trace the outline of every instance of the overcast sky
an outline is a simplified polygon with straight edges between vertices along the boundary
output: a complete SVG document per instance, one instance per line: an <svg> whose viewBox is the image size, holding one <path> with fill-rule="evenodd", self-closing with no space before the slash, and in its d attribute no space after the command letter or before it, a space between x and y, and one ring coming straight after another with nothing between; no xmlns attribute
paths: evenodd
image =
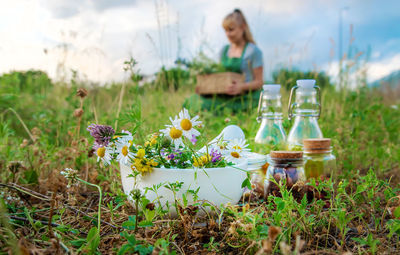
<svg viewBox="0 0 400 255"><path fill-rule="evenodd" d="M123 70L123 62L133 56L138 62L138 69L145 74L155 73L163 65L171 66L177 57L192 58L201 50L216 58L218 52L227 41L221 25L223 17L235 8L241 8L247 18L257 44L263 50L265 67L265 78L270 79L272 71L282 67L293 67L305 70L318 69L333 74L337 71L339 31L339 21L342 16L342 49L343 54L348 52L350 41L352 46L352 54L363 53L360 58L364 59L368 56L368 79L372 81L380 78L400 68L400 1L392 0L258 0L250 1L228 0L224 1L206 0L181 1L175 0L28 0L0 0L0 73L16 70L37 69L45 70L53 78L67 76L76 69L81 77L96 82L103 83L122 80L126 77Z"/></svg>

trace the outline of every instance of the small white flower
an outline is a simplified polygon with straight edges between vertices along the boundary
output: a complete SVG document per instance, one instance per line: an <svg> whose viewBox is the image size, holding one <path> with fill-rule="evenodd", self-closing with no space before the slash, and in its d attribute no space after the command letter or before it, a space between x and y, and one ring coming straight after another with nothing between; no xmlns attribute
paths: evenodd
<svg viewBox="0 0 400 255"><path fill-rule="evenodd" d="M110 162L112 158L111 153L113 153L113 149L112 149L109 147L108 147L101 146L97 148L96 152L97 158L97 162L99 162L101 160L104 164L105 166L110 165Z"/></svg>
<svg viewBox="0 0 400 255"><path fill-rule="evenodd" d="M225 159L229 162L233 162L231 163L237 164L241 163L247 156L247 153L251 150L247 148L248 144L247 145L245 139L234 139L233 141L229 142L228 143L226 148L223 152Z"/></svg>
<svg viewBox="0 0 400 255"><path fill-rule="evenodd" d="M184 108L179 114L179 117L175 116L175 119L170 118L171 121L176 128L182 130L183 134L187 139L191 140L194 136L196 137L200 135L200 133L198 130L194 129L194 127L199 126L202 122L198 120L199 116L196 116L192 118L191 119L188 110Z"/></svg>
<svg viewBox="0 0 400 255"><path fill-rule="evenodd" d="M65 168L64 171L59 172L68 180L67 188L69 188L73 185L77 185L78 183L78 171L70 168Z"/></svg>
<svg viewBox="0 0 400 255"><path fill-rule="evenodd" d="M66 179L71 180L76 180L76 179L78 176L78 171L71 168L65 168L64 170L59 173L64 176Z"/></svg>
<svg viewBox="0 0 400 255"><path fill-rule="evenodd" d="M118 154L117 159L121 164L128 165L131 163L131 158L135 157L134 156L134 153L128 150L131 145L132 144L128 141L130 140L122 140L116 144L116 151Z"/></svg>
<svg viewBox="0 0 400 255"><path fill-rule="evenodd" d="M228 141L227 148L229 149L233 149L240 150L245 152L249 152L251 150L248 148L248 144L246 144L246 140L244 139L239 139L235 138L234 140L230 141Z"/></svg>
<svg viewBox="0 0 400 255"><path fill-rule="evenodd" d="M173 142L175 146L175 149L178 149L180 145L181 146L185 147L184 146L182 139L182 134L183 134L182 130L176 128L176 127L168 125L166 125L166 128L159 131L161 132Z"/></svg>

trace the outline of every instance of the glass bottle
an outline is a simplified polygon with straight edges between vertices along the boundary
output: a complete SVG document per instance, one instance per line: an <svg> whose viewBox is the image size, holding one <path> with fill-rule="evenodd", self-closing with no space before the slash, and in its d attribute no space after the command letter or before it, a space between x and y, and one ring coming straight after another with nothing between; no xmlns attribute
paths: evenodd
<svg viewBox="0 0 400 255"><path fill-rule="evenodd" d="M271 85L263 85L263 90L260 96L258 110L258 114L257 121L261 123L259 128L255 137L255 143L259 144L260 152L266 154L267 154L272 150L276 150L280 147L285 143L286 135L282 123L282 108L280 90L281 86L278 84L273 84Z"/></svg>
<svg viewBox="0 0 400 255"><path fill-rule="evenodd" d="M308 179L313 178L318 179L335 178L336 174L336 157L332 154L331 139L327 138L321 139L304 139L304 156L306 161L305 166L305 174Z"/></svg>
<svg viewBox="0 0 400 255"><path fill-rule="evenodd" d="M300 151L303 147L303 139L312 138L322 138L323 135L318 124L318 119L321 113L321 95L319 87L315 85L315 80L311 79L306 79L304 80L297 80L297 86L294 86L291 90L288 107L288 115L289 119L294 118L294 123L289 133L287 140L288 149ZM295 94L294 102L292 104L293 94Z"/></svg>
<svg viewBox="0 0 400 255"><path fill-rule="evenodd" d="M267 154L272 150L277 150L284 147L286 136L282 123L282 108L280 90L281 86L278 84L263 84L263 90L260 95L257 121L261 123L259 128L255 137L255 150L259 153L248 158L249 162L248 170L252 171L252 175L251 182L254 188L255 192L264 196L266 195L266 173L269 165L267 161Z"/></svg>
<svg viewBox="0 0 400 255"><path fill-rule="evenodd" d="M274 182L269 181L273 178L277 183L285 181L287 187L290 188L297 182L306 180L304 170L303 151L271 151L268 157L268 161L269 165L267 172L267 179L269 182L268 187L268 191L274 193L274 191L279 191L279 189Z"/></svg>

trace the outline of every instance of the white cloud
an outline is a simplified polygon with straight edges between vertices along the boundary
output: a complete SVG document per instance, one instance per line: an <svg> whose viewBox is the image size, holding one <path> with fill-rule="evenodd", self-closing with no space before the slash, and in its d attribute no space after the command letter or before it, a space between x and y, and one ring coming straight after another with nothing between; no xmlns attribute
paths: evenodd
<svg viewBox="0 0 400 255"><path fill-rule="evenodd" d="M399 53L392 56L379 61L374 61L367 64L368 72L368 80L372 82L373 81L378 80L386 76L395 71L400 70L400 53Z"/></svg>
<svg viewBox="0 0 400 255"><path fill-rule="evenodd" d="M368 62L364 65L361 65L360 67L349 74L348 81L350 84L349 86L353 88L358 86L360 83L357 81L366 73L367 82L370 83L383 78L393 72L400 70L400 53L381 60L374 61ZM338 81L338 75L339 65L337 61L333 61L324 65L322 69L326 71L328 75L332 77L331 81L336 84Z"/></svg>
<svg viewBox="0 0 400 255"><path fill-rule="evenodd" d="M144 35L144 31L158 30L152 2L141 2L134 6L109 8L105 10L100 14L92 8L84 8L74 15L64 18L56 18L51 15L52 10L36 2L16 2L10 4L6 11L0 11L2 15L2 24L8 24L0 27L0 55L0 73L15 70L22 70L32 68L46 70L53 79L58 76L57 68L63 66L68 74L70 69L76 70L83 76L92 81L101 82L116 80L120 80L124 77L123 62L129 58L129 53L140 58L140 62L148 61L154 65L154 61L149 61L142 53L148 52L149 41ZM176 18L172 15L167 21L171 23L176 22ZM161 10L165 11L169 6L163 5ZM58 1L60 7L67 2ZM165 20L162 25L170 25Z"/></svg>

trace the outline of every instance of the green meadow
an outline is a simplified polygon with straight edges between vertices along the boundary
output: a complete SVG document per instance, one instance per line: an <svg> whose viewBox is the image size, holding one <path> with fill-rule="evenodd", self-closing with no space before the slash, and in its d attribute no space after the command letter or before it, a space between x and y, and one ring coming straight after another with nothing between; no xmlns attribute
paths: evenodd
<svg viewBox="0 0 400 255"><path fill-rule="evenodd" d="M400 117L399 101L387 96L378 88L369 88L364 79L359 79L357 89L349 89L345 79L340 90L325 75L311 72L307 73L284 70L274 75L274 82L283 84L282 103L286 107L290 88L298 78L315 78L322 89L322 112L319 124L325 137L331 138L339 174L337 179L310 183L289 190L281 186L280 196L270 196L265 199L244 199L237 205L229 205L211 208L212 213L200 216L190 213L194 206L187 206L181 198L178 203L183 212L178 218L168 218L159 207L136 211L123 192L118 165L101 167L91 149L93 141L86 129L92 123L109 125L117 130L137 128L135 139L137 143L144 143L147 135L162 129L167 122L181 110L184 100L194 92L195 74L178 68L160 71L153 82L143 83L128 61L131 78L125 82L96 86L83 81L75 75L70 81L52 82L43 71L14 72L2 75L0 81L0 254L120 254L341 254L347 252L358 254L400 254ZM228 108L218 114L210 112L190 112L193 116L198 114L203 122L204 141L213 139L226 125L235 124L242 127L251 149L261 149L253 143L258 126L256 109L233 114ZM68 188L68 181L59 173L66 168L76 169L80 179L99 186L101 195L95 186L82 184ZM292 123L287 118L287 110L284 106L284 127L288 133ZM76 95L79 88L85 88L89 94L83 98ZM92 229L100 225L99 235Z"/></svg>

